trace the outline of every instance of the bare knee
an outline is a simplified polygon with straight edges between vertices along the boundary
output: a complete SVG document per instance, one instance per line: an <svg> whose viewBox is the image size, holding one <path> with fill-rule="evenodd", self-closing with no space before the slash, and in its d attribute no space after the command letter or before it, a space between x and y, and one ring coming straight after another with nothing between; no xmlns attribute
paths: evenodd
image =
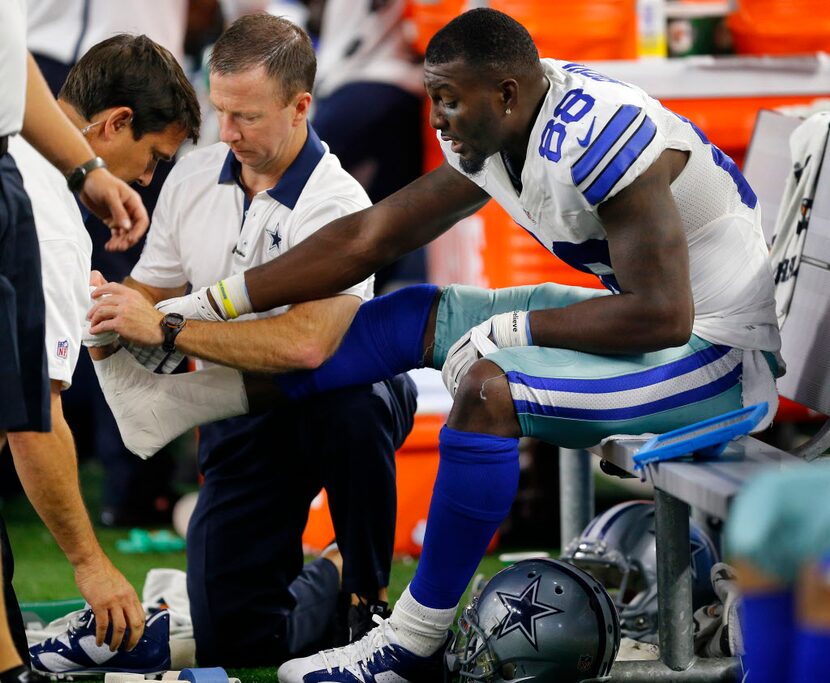
<svg viewBox="0 0 830 683"><path fill-rule="evenodd" d="M450 428L462 431L475 432L507 437L519 437L521 432L510 393L509 385L504 371L494 363L485 359L481 359L472 365L459 386L447 423Z"/></svg>

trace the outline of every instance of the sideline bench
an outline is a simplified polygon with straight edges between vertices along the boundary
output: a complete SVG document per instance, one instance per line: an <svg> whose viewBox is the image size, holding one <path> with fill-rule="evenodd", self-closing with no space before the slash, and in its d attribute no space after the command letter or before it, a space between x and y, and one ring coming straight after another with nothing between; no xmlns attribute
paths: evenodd
<svg viewBox="0 0 830 683"><path fill-rule="evenodd" d="M611 672L611 681L738 681L740 669L736 658L699 659L694 656L693 639L689 523L690 508L722 520L727 517L731 501L750 478L767 469L803 465L819 457L830 445L830 418L810 441L788 453L747 435L728 444L726 454L744 456L736 460L692 462L666 462L648 466L648 478L654 485L656 532L659 624L672 624L659 632L660 661L617 661ZM782 330L782 354L788 366L787 373L778 383L779 393L823 414L830 414L830 155L826 153L789 315ZM769 112L760 113L746 164L746 176L758 195L765 217L765 231L768 242L783 192L785 178L791 166L787 137L801 120ZM563 543L582 530L593 515L593 493L588 453L564 450L561 455ZM603 470L623 476L635 474L633 456L647 439L613 440L589 450L603 459Z"/></svg>

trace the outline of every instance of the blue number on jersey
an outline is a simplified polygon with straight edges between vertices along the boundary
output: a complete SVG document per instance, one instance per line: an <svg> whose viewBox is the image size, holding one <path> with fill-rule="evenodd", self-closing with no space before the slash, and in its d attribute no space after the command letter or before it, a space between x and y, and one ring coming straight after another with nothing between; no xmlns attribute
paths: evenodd
<svg viewBox="0 0 830 683"><path fill-rule="evenodd" d="M604 286L613 293L620 293L621 289L613 271L607 239L589 239L579 243L560 241L554 241L551 245L551 251L560 259L574 268L583 272L590 273L598 277Z"/></svg>
<svg viewBox="0 0 830 683"><path fill-rule="evenodd" d="M554 109L553 117L547 123L543 131L538 151L541 156L553 162L558 162L561 158L561 148L566 135L566 124L580 120L592 109L595 103L595 99L589 95L585 94L580 87L567 92Z"/></svg>
<svg viewBox="0 0 830 683"><path fill-rule="evenodd" d="M555 162L559 161L561 157L561 148L565 135L565 126L561 123L556 122L552 119L548 121L542 135L539 150L539 154L550 161Z"/></svg>

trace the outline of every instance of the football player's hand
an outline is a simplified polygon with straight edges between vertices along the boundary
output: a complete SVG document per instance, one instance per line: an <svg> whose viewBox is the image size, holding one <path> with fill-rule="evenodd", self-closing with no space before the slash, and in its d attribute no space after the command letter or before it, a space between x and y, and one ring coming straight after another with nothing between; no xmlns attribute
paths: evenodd
<svg viewBox="0 0 830 683"><path fill-rule="evenodd" d="M144 610L134 588L102 552L100 555L75 566L75 580L82 596L94 611L96 623L96 641L99 646L103 644L108 630L111 626L112 636L109 645L111 651L116 651L124 642L126 650L132 650L138 642L144 630ZM124 641L125 632L129 628L128 639Z"/></svg>
<svg viewBox="0 0 830 683"><path fill-rule="evenodd" d="M450 394L454 397L461 382L474 362L499 349L497 345L493 342L490 336L492 331L492 317L469 330L450 347L442 369L442 379Z"/></svg>
<svg viewBox="0 0 830 683"><path fill-rule="evenodd" d="M149 225L148 214L139 195L125 183L113 175L105 167L91 172L86 178L82 190L79 195L80 200L111 229L111 239L104 245L107 251L123 251L136 244L145 233Z"/></svg>
<svg viewBox="0 0 830 683"><path fill-rule="evenodd" d="M226 320L214 307L208 297L208 288L203 288L186 295L165 300L158 303L155 307L164 314L171 313L180 313L184 318L215 322L222 322Z"/></svg>
<svg viewBox="0 0 830 683"><path fill-rule="evenodd" d="M160 346L164 340L160 323L164 314L154 308L150 303L139 291L117 283L108 283L94 290L92 297L95 303L86 316L91 323L90 330L91 334L100 334L106 332L115 332L124 340L144 346Z"/></svg>

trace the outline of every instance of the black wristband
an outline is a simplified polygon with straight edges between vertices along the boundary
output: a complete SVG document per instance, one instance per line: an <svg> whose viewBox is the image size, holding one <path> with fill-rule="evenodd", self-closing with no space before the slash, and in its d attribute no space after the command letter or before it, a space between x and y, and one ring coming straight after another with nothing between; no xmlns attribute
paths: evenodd
<svg viewBox="0 0 830 683"><path fill-rule="evenodd" d="M96 156L86 162L76 167L66 174L68 188L74 193L78 193L82 190L88 174L93 171L100 168L106 168L106 162L101 158Z"/></svg>

